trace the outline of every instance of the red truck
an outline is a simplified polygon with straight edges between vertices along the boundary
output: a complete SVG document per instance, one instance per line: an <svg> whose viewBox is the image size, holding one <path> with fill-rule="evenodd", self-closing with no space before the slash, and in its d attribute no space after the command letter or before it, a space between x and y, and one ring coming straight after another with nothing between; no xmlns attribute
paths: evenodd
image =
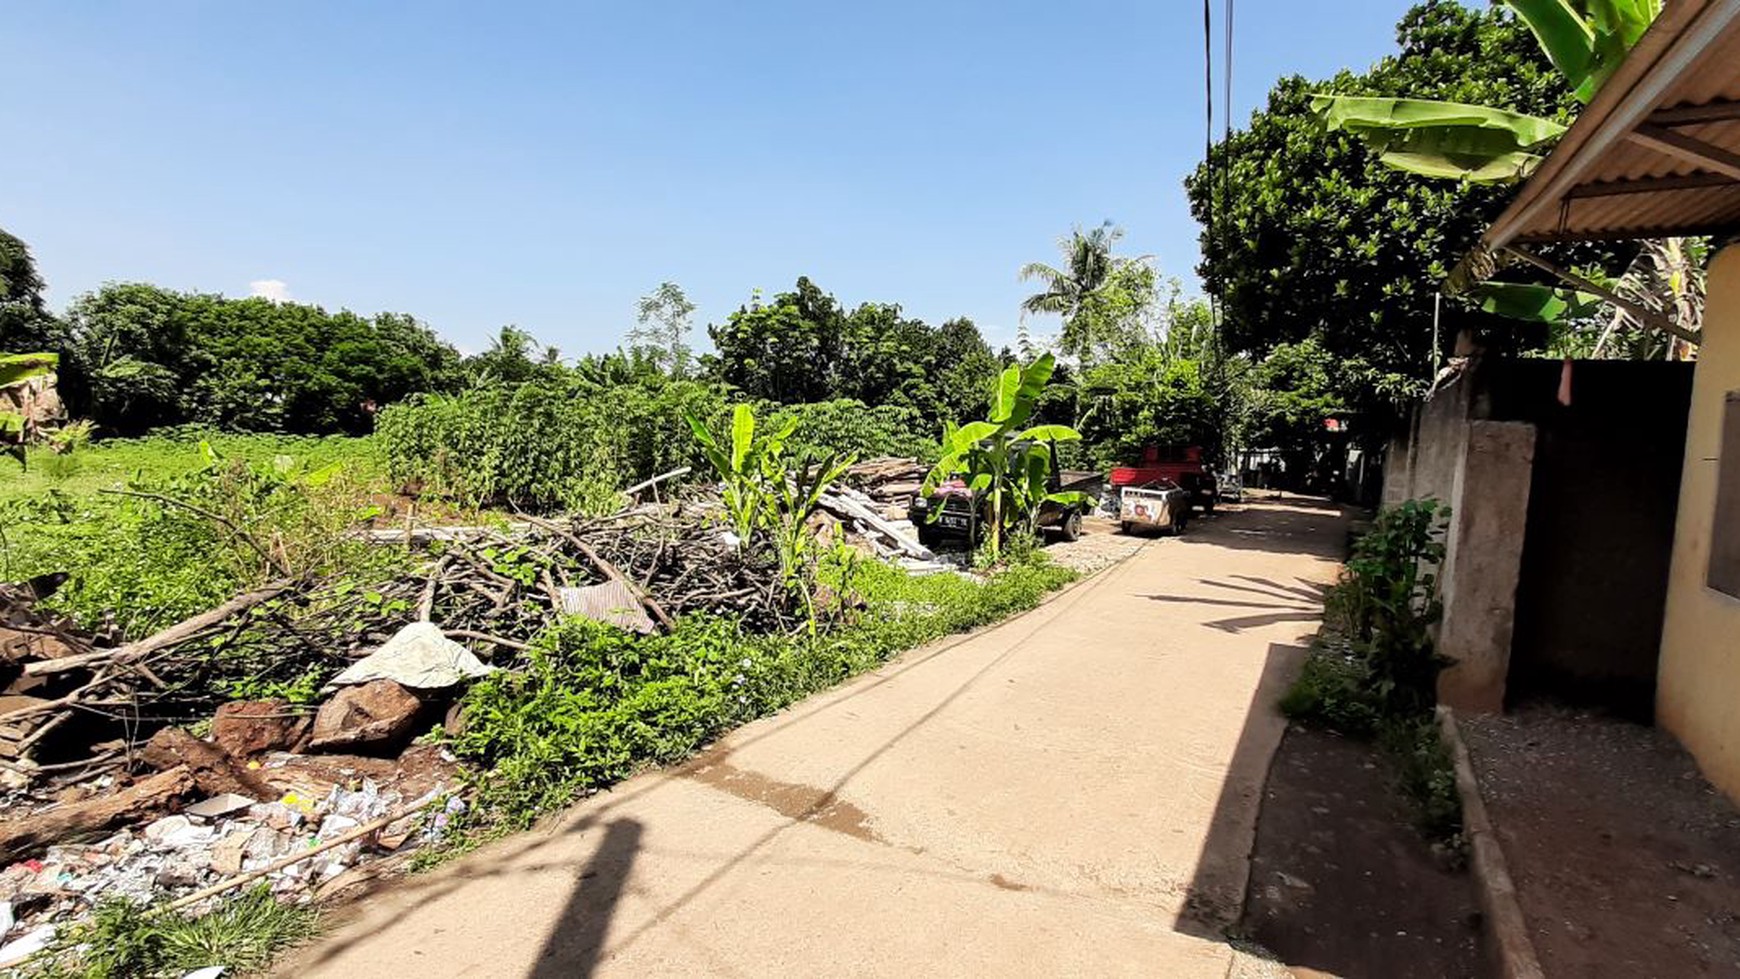
<svg viewBox="0 0 1740 979"><path fill-rule="evenodd" d="M1190 493L1192 503L1204 513L1212 513L1219 498L1215 476L1203 461L1202 447L1152 446L1144 447L1141 463L1131 466L1114 467L1110 474L1110 484L1116 488L1142 486L1158 481L1170 481Z"/></svg>

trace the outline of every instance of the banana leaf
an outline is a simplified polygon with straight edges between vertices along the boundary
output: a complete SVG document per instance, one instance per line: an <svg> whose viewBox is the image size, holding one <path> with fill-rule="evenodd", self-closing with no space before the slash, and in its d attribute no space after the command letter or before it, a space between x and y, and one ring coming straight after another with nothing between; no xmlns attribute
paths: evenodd
<svg viewBox="0 0 1740 979"><path fill-rule="evenodd" d="M1492 282L1483 284L1469 292L1469 298L1475 301L1483 311L1512 319L1542 323L1562 323L1594 316L1604 301L1599 296L1572 289L1530 284Z"/></svg>
<svg viewBox="0 0 1740 979"><path fill-rule="evenodd" d="M1564 127L1549 120L1485 106L1429 100L1327 95L1313 95L1312 110L1327 128L1342 130L1362 140L1389 165L1425 175L1461 179L1483 183L1513 181L1528 176L1543 158L1535 150L1544 149L1564 132Z"/></svg>

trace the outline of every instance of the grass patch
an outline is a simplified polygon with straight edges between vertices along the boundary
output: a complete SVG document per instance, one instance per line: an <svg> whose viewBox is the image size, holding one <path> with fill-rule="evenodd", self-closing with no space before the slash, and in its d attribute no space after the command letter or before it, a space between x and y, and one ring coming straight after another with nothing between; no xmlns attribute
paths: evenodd
<svg viewBox="0 0 1740 979"><path fill-rule="evenodd" d="M226 899L208 913L196 916L174 911L154 912L152 908L117 899L100 903L89 921L57 938L50 949L18 972L29 979L68 979L75 976L102 979L173 979L196 969L223 965L229 974L246 974L265 969L278 952L315 934L318 926L317 912L308 907L279 903L265 886L261 886Z"/></svg>
<svg viewBox="0 0 1740 979"><path fill-rule="evenodd" d="M364 545L345 541L342 532L366 514L384 476L370 439L333 437L215 436L205 441L190 435L104 442L61 456L33 453L34 466L16 479L0 482L0 580L18 580L58 571L71 575L67 585L48 604L89 628L112 628L125 638L137 638L220 603L237 592L283 571L328 573L375 559ZM225 517L230 527L186 508L113 492L138 491L162 494ZM67 463L78 463L73 472L56 472Z"/></svg>

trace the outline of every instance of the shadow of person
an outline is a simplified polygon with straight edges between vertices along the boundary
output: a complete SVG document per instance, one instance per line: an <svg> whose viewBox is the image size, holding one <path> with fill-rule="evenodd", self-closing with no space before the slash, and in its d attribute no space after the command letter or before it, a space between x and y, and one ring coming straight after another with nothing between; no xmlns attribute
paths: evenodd
<svg viewBox="0 0 1740 979"><path fill-rule="evenodd" d="M607 822L603 837L574 884L565 909L552 928L535 964L527 975L532 979L578 979L592 975L599 962L613 915L641 845L643 826L636 820L624 818Z"/></svg>

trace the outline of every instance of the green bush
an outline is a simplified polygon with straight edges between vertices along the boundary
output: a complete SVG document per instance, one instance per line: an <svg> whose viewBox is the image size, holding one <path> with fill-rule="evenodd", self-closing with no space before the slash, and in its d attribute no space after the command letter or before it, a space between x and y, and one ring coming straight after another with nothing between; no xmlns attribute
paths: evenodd
<svg viewBox="0 0 1740 979"><path fill-rule="evenodd" d="M929 424L919 411L910 407L885 404L872 407L855 400L839 400L785 406L769 405L769 427L779 427L795 416L798 425L786 446L796 456L807 454L819 457L831 454L854 457L861 460L884 456L915 456L931 460L937 454L940 425Z"/></svg>
<svg viewBox="0 0 1740 979"><path fill-rule="evenodd" d="M540 381L514 386L479 387L455 396L421 396L382 411L376 430L392 479L426 493L472 505L504 503L536 510L566 509L585 512L615 508L617 489L676 467L704 463L683 418L685 410L710 421L724 412L724 393L710 384L654 378L600 389L576 383Z"/></svg>

